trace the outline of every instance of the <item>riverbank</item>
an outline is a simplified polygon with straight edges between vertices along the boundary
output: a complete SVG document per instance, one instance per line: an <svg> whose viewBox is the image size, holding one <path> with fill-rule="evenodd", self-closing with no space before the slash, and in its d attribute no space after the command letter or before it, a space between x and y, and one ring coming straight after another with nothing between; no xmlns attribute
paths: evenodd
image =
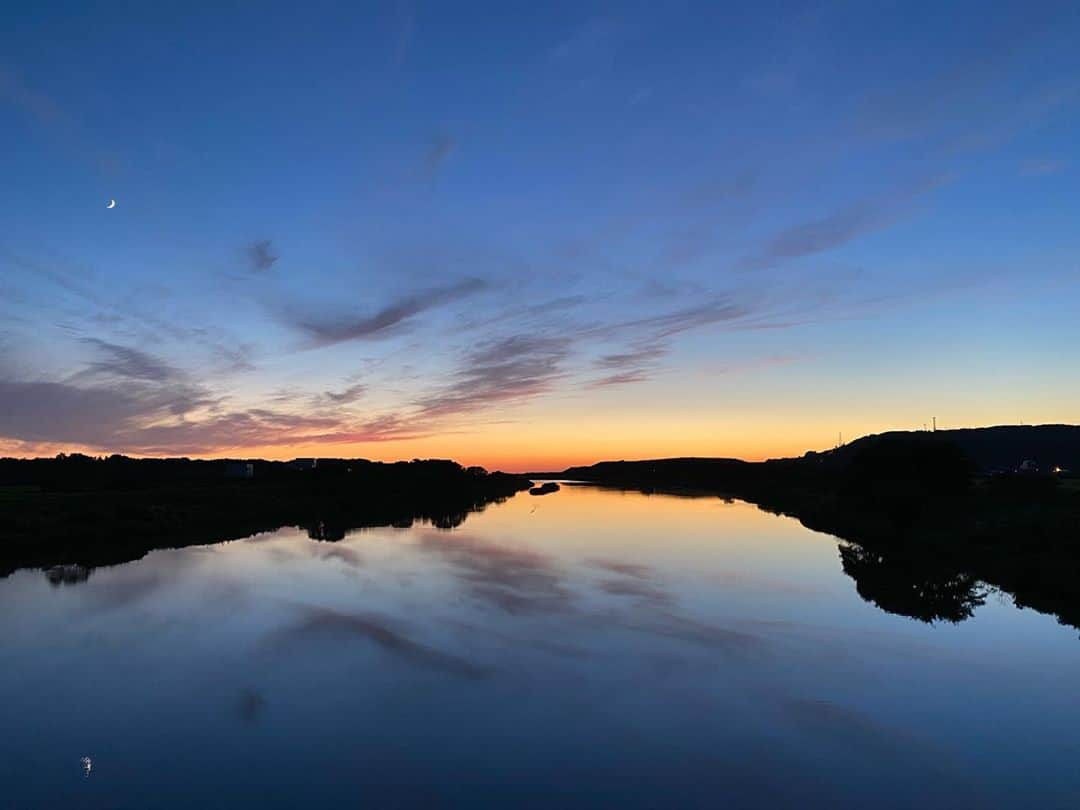
<svg viewBox="0 0 1080 810"><path fill-rule="evenodd" d="M765 510L795 518L808 528L842 539L841 561L863 596L884 609L928 621L965 619L984 596L982 582L1009 594L1018 605L1054 615L1062 622L1080 628L1080 487L1080 480L1057 475L977 474L969 457L949 441L926 434L888 438L837 455L811 454L802 458L753 463L726 459L678 459L604 463L565 470L562 477L645 492L704 493L747 500Z"/></svg>
<svg viewBox="0 0 1080 810"><path fill-rule="evenodd" d="M421 519L445 528L460 524L467 514L531 486L529 479L471 468L444 461L419 461L388 464L343 461L318 469L299 470L280 465L268 466L250 478L228 478L229 464L177 460L171 464L152 462L143 467L140 460L79 460L70 464L41 465L37 471L27 466L22 481L8 479L0 489L0 576L19 568L74 564L92 566L135 560L154 548L176 547L233 539L290 525L300 526L316 540L340 540L347 530L371 526L405 525Z"/></svg>

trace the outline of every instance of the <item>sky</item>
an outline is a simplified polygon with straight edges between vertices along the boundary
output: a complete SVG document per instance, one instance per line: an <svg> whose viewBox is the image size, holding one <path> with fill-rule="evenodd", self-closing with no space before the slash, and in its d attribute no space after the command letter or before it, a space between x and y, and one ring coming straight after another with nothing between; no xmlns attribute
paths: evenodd
<svg viewBox="0 0 1080 810"><path fill-rule="evenodd" d="M403 2L391 3L8 4L0 12L0 455L71 453L253 457L445 458L506 470L554 469L604 459L712 454L757 459L824 449L862 434L894 429L1078 421L1080 410L1080 58L1080 4L1035 2L547 3Z"/></svg>

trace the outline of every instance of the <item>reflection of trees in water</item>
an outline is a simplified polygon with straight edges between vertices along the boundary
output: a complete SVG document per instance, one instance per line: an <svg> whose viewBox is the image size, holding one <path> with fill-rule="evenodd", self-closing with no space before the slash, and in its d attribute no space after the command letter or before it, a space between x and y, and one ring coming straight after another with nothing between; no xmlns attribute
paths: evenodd
<svg viewBox="0 0 1080 810"><path fill-rule="evenodd" d="M467 516L468 512L457 512L433 516L428 517L433 526L440 529L451 529L456 528L463 524Z"/></svg>
<svg viewBox="0 0 1080 810"><path fill-rule="evenodd" d="M346 526L339 523L329 522L325 520L317 520L303 527L306 531L309 538L313 540L335 542L344 539L346 532Z"/></svg>
<svg viewBox="0 0 1080 810"><path fill-rule="evenodd" d="M917 555L892 553L887 555L865 549L859 545L842 543L839 549L844 572L855 580L857 591L862 598L887 612L911 617L928 623L941 620L957 623L971 617L975 609L985 602L986 592L977 579L967 573L943 570L935 565L934 561Z"/></svg>
<svg viewBox="0 0 1080 810"><path fill-rule="evenodd" d="M354 530L389 525L394 528L405 529L411 528L417 520L426 521L436 528L443 529L453 529L462 525L470 513L469 510L451 511L419 514L378 522L367 522L346 516L324 516L305 523L299 527L306 531L309 538L316 541L336 542L344 539L347 533ZM472 511L481 511L485 504L476 504L471 506Z"/></svg>
<svg viewBox="0 0 1080 810"><path fill-rule="evenodd" d="M50 567L45 570L46 577L50 584L54 586L77 584L77 583L84 582L90 577L91 569L81 565L73 564L67 565L59 565Z"/></svg>

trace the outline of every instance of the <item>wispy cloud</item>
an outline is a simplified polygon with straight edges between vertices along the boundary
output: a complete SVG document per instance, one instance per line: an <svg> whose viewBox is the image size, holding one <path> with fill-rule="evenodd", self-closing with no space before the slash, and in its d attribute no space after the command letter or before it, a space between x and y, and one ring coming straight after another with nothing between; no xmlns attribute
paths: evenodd
<svg viewBox="0 0 1080 810"><path fill-rule="evenodd" d="M67 150L97 167L108 172L115 170L120 165L117 157L108 151L90 145L79 123L58 103L49 95L31 87L16 73L0 66L0 101L5 101L26 113L37 124L58 138Z"/></svg>
<svg viewBox="0 0 1080 810"><path fill-rule="evenodd" d="M806 222L784 230L771 239L760 254L746 258L741 265L746 269L765 269L784 261L821 253L841 247L860 236L883 227L891 221L890 217L878 207L870 204L857 204L839 210L819 219Z"/></svg>
<svg viewBox="0 0 1080 810"><path fill-rule="evenodd" d="M860 141L900 141L929 146L942 155L955 156L1001 146L1076 103L1080 87L1075 80L1075 63L1064 69L1059 65L1040 76L1031 74L1031 66L1045 60L1048 65L1056 65L1054 51L1068 51L1076 16L1075 5L1068 3L1044 3L1031 5L1007 4L985 18L963 26L964 48L913 48L907 52L912 62L892 65L890 75L875 84L874 91L863 94L856 107L855 128Z"/></svg>
<svg viewBox="0 0 1080 810"><path fill-rule="evenodd" d="M597 359L596 366L605 369L624 369L630 367L638 367L645 363L660 359L668 353L667 347L656 345L645 345L636 350L604 355Z"/></svg>
<svg viewBox="0 0 1080 810"><path fill-rule="evenodd" d="M81 386L55 382L47 382L0 380L0 401L5 403L0 412L0 436L25 442L66 443L110 449L132 448L132 432L138 425L181 416L210 403L209 395L201 389L185 385L150 386L119 382L111 385Z"/></svg>
<svg viewBox="0 0 1080 810"><path fill-rule="evenodd" d="M249 409L208 416L195 420L137 427L122 438L128 443L120 446L135 447L143 453L162 454L219 452L232 448L285 446L303 444L338 444L375 442L415 438L420 435L416 427L404 427L395 416L355 423L332 415L316 416L266 409Z"/></svg>
<svg viewBox="0 0 1080 810"><path fill-rule="evenodd" d="M398 414L386 414L344 428L333 435L327 436L325 440L341 443L361 443L412 440L429 436L434 432L434 426L429 423L422 423L417 420L406 418ZM439 432L445 435L445 429Z"/></svg>
<svg viewBox="0 0 1080 810"><path fill-rule="evenodd" d="M13 72L0 68L0 98L20 108L30 115L41 125L50 126L62 125L70 121L67 113L48 95L31 89Z"/></svg>
<svg viewBox="0 0 1080 810"><path fill-rule="evenodd" d="M629 320L617 323L605 330L613 333L626 332L643 332L655 339L668 338L689 330L719 324L729 324L747 320L759 314L751 303L741 300L734 295L722 295L704 303L676 309L664 314Z"/></svg>
<svg viewBox="0 0 1080 810"><path fill-rule="evenodd" d="M592 380L586 383L586 387L591 388L598 388L622 386L644 382L650 378L649 372L643 369L634 369L636 370L627 371L609 375Z"/></svg>
<svg viewBox="0 0 1080 810"><path fill-rule="evenodd" d="M668 341L683 332L709 328L742 329L782 329L800 322L806 315L799 307L813 308L816 302L800 301L798 307L784 309L750 292L714 295L711 300L654 315L605 323L563 325L557 329L539 326L535 332L494 339L467 353L453 375L454 381L418 399L416 417L422 421L459 415L543 396L564 386L593 389L643 383L660 370L662 360L669 353ZM590 360L588 356L600 346L610 349ZM590 368L609 373L594 378L589 375ZM627 347L613 352L610 346L621 343Z"/></svg>
<svg viewBox="0 0 1080 810"><path fill-rule="evenodd" d="M60 298L70 296L77 305L76 327L72 332L91 331L136 339L144 343L158 343L164 341L200 346L227 371L251 370L256 352L255 344L234 340L228 331L217 325L205 326L171 319L160 314L159 299L152 294L119 297L108 293L95 283L93 276L83 268L69 262L41 261L7 251L0 247L0 266L12 272L54 285L60 292ZM168 293L158 290L156 296L163 297Z"/></svg>
<svg viewBox="0 0 1080 810"><path fill-rule="evenodd" d="M590 388L601 388L628 385L643 382L650 378L655 371L659 361L668 354L668 347L652 343L644 343L622 352L605 354L595 360L593 365L598 369L610 372L602 377L588 381L586 386Z"/></svg>
<svg viewBox="0 0 1080 810"><path fill-rule="evenodd" d="M425 289L397 299L371 315L359 317L301 316L291 314L287 316L291 323L307 335L314 346L325 346L351 340L374 340L394 334L418 314L475 294L487 288L488 282L478 278L471 278L449 285Z"/></svg>
<svg viewBox="0 0 1080 810"><path fill-rule="evenodd" d="M1041 159L1030 159L1022 162L1020 169L1021 175L1030 177L1045 176L1059 174L1068 170L1071 166L1070 160L1043 158Z"/></svg>
<svg viewBox="0 0 1080 810"><path fill-rule="evenodd" d="M416 9L414 4L408 0L402 0L396 4L397 31L394 44L394 67L400 69L404 63L413 40L416 22Z"/></svg>
<svg viewBox="0 0 1080 810"><path fill-rule="evenodd" d="M745 270L760 270L770 268L785 262L835 250L867 234L887 228L909 213L913 200L946 182L943 175L919 183L905 186L878 197L862 200L842 207L822 217L794 225L781 231L766 241L758 251L745 257L739 266Z"/></svg>
<svg viewBox="0 0 1080 810"><path fill-rule="evenodd" d="M105 341L98 338L83 338L82 343L97 348L103 357L89 364L84 374L105 375L155 382L162 382L181 379L185 376L174 367L154 356L143 351Z"/></svg>
<svg viewBox="0 0 1080 810"><path fill-rule="evenodd" d="M467 413L480 408L525 399L547 391L564 374L563 361L570 355L570 338L517 335L491 341L467 355L463 367L455 373L456 381L432 394L422 398L418 403L422 415L428 418Z"/></svg>
<svg viewBox="0 0 1080 810"><path fill-rule="evenodd" d="M429 180L434 179L440 172L445 164L457 147L456 140L446 135L439 135L433 141L428 149L423 162L423 176Z"/></svg>
<svg viewBox="0 0 1080 810"><path fill-rule="evenodd" d="M552 66L580 75L589 75L611 66L618 50L625 42L631 30L628 24L617 19L606 17L599 17L588 20L569 31L566 35L549 50L548 58Z"/></svg>
<svg viewBox="0 0 1080 810"><path fill-rule="evenodd" d="M322 395L325 399L332 403L341 405L352 403L362 398L368 387L362 383L355 383L340 391L325 391Z"/></svg>
<svg viewBox="0 0 1080 810"><path fill-rule="evenodd" d="M151 455L204 454L239 448L318 443L325 444L372 442L414 438L426 435L422 427L390 414L360 420L339 408L363 395L363 386L357 384L342 392L328 392L315 412L298 413L290 410L256 407L236 408L182 371L145 352L95 339L83 340L99 355L64 381L16 379L9 374L0 380L0 437L32 451L35 446L63 445Z"/></svg>
<svg viewBox="0 0 1080 810"><path fill-rule="evenodd" d="M268 270L277 262L279 257L273 253L271 240L267 239L254 241L249 247L247 252L249 261L253 270L258 271L264 271Z"/></svg>

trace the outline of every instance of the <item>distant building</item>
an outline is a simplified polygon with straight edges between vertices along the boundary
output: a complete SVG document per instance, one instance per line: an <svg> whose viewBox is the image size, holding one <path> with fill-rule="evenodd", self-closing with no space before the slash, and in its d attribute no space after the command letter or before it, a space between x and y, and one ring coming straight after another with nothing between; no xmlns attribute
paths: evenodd
<svg viewBox="0 0 1080 810"><path fill-rule="evenodd" d="M229 478L242 478L249 479L254 477L254 462L231 462L226 468L225 475Z"/></svg>
<svg viewBox="0 0 1080 810"><path fill-rule="evenodd" d="M318 467L318 459L314 458L298 458L288 463L288 466L293 469L304 471L313 470Z"/></svg>
<svg viewBox="0 0 1080 810"><path fill-rule="evenodd" d="M1036 474L1040 472L1039 464L1033 460L1027 459L1020 464L1016 472L1023 474Z"/></svg>

